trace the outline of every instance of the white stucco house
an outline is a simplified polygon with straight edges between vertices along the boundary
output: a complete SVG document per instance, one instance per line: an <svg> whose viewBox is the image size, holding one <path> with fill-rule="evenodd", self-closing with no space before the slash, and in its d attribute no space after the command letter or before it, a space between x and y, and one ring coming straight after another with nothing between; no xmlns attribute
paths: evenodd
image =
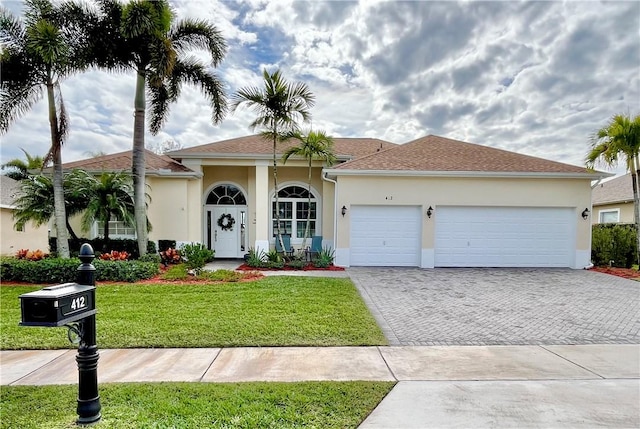
<svg viewBox="0 0 640 429"><path fill-rule="evenodd" d="M334 149L339 163L329 167L316 162L313 167L311 192L312 234L322 236L324 245L335 249L337 266L483 267L560 267L583 268L590 263L591 182L610 175L580 167L431 135L401 145L370 138L334 138ZM241 258L250 248L267 249L274 246L274 187L272 171L272 142L253 135L186 148L160 156L148 153L147 181L150 186L149 218L153 225L150 240L200 241L215 251L217 258ZM293 247L301 247L308 201L306 160L292 158L284 165L280 156L293 142L278 145L278 181L281 228L291 235ZM130 170L130 151L67 164L65 168L82 168L93 171ZM234 220L234 228L221 228L218 221L223 218Z"/></svg>

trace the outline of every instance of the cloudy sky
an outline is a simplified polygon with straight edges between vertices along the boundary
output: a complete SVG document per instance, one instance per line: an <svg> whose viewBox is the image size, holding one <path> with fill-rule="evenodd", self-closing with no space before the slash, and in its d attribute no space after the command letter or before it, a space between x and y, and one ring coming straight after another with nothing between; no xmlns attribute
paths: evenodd
<svg viewBox="0 0 640 429"><path fill-rule="evenodd" d="M591 134L616 113L640 115L640 1L497 2L295 1L286 0L208 1L172 0L178 17L207 18L218 26L230 46L225 61L216 71L225 83L229 94L244 86L261 84L261 70L280 68L287 79L305 81L316 96L312 126L337 137L374 137L401 144L430 133L582 166ZM65 80L62 91L70 117L71 133L62 155L65 162L85 158L96 152L113 153L129 149L132 144L134 73L114 74L91 72ZM180 101L172 107L171 118L158 136L147 135L148 145L173 140L187 147L250 134L251 111L241 110L227 116L222 125L211 125L209 106L196 89L186 88ZM31 112L15 123L2 138L0 162L21 156L20 147L32 154L43 154L48 150L49 134L45 102L39 102ZM18 15L22 14L23 1L0 0L1 4Z"/></svg>

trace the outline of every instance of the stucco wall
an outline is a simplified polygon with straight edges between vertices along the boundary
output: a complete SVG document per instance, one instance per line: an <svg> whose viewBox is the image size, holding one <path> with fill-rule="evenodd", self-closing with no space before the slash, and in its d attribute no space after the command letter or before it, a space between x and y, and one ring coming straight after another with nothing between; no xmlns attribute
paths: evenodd
<svg viewBox="0 0 640 429"><path fill-rule="evenodd" d="M434 249L435 230L438 214L438 206L494 206L531 207L569 207L575 209L576 223L576 251L582 260L590 251L590 230L591 222L582 220L580 214L586 207L590 207L591 189L589 180L567 179L510 179L472 178L432 178L340 176L338 180L338 196L336 207L356 205L406 205L421 206L423 219L422 238L422 249ZM349 210L346 217L337 216L337 248L339 252L348 251L350 244L350 235ZM424 212L431 205L434 209L433 215L429 220Z"/></svg>
<svg viewBox="0 0 640 429"><path fill-rule="evenodd" d="M12 217L12 210L7 208L0 208L0 255L14 255L18 250L23 249L35 250L39 249L45 252L49 252L48 237L48 225L36 227L30 222L25 225L24 231L21 232L14 229L14 221Z"/></svg>

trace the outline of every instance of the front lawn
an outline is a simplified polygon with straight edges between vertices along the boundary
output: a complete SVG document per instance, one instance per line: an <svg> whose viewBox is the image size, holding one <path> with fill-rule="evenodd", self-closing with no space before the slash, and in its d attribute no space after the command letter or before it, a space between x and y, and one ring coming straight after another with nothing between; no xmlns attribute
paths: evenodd
<svg viewBox="0 0 640 429"><path fill-rule="evenodd" d="M174 347L288 346L383 345L386 340L349 279L339 278L295 277L274 276L252 282L238 283L181 285L145 284L99 285L96 293L98 348ZM20 319L19 295L41 287L0 287L0 349L41 349L74 348L67 340L66 329L22 327L18 326Z"/></svg>
<svg viewBox="0 0 640 429"><path fill-rule="evenodd" d="M290 428L298 427L321 428L356 428L393 387L394 382L330 382L274 383L261 383L210 384L206 383L168 383L104 384L100 386L103 419L94 428L138 428L142 427L165 428ZM75 427L77 386L62 386L3 386L0 404L2 411L1 428L42 429Z"/></svg>

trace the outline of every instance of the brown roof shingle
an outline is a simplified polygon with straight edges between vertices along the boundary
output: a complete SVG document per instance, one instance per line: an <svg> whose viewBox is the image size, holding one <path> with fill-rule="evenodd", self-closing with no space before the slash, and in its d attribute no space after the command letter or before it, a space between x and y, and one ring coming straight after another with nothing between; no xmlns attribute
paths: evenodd
<svg viewBox="0 0 640 429"><path fill-rule="evenodd" d="M405 144L398 145L387 150L347 162L336 167L335 170L409 171L450 172L507 172L530 173L586 173L590 171L585 168L476 144L469 143L432 135L428 135Z"/></svg>
<svg viewBox="0 0 640 429"><path fill-rule="evenodd" d="M93 172L110 171L123 171L130 170L132 165L132 150L123 152L91 158L63 164L63 168L67 170L79 168L84 170ZM147 172L151 172L163 170L168 170L174 173L194 173L192 170L177 162L171 158L165 155L158 155L148 150L145 150L146 154L145 159Z"/></svg>
<svg viewBox="0 0 640 429"><path fill-rule="evenodd" d="M263 155L267 156L273 154L273 145L271 140L266 139L260 135L252 135L191 147L170 152L169 156L178 159L182 157L226 155L238 154L245 155ZM383 140L371 138L342 138L338 137L333 139L334 143L334 152L336 156L342 159L354 159L393 147L398 145ZM295 141L279 142L277 146L277 151L279 155L285 152L288 148L296 145Z"/></svg>
<svg viewBox="0 0 640 429"><path fill-rule="evenodd" d="M626 174L603 183L598 184L592 191L592 205L598 205L622 202L633 202L633 192L631 174Z"/></svg>

